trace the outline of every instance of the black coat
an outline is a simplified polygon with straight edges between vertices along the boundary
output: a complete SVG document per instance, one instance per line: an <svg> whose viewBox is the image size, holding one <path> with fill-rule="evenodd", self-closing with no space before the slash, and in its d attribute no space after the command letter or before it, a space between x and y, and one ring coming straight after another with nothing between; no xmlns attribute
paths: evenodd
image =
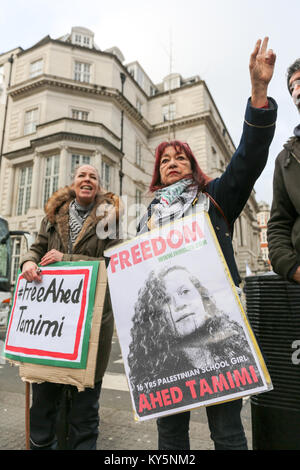
<svg viewBox="0 0 300 470"><path fill-rule="evenodd" d="M250 195L256 181L261 174L267 162L269 147L272 141L274 134L277 115L277 103L271 98L269 98L269 109L258 109L252 107L249 99L246 109L242 135L239 146L233 155L230 162L221 177L215 179L210 182L205 189L205 192L212 197L217 204L210 203L209 215L217 237L235 285L239 285L241 281L234 257L232 242L234 223L243 209ZM145 226L145 222L151 215L151 209L156 202L155 198L149 206L148 213L144 215L139 225L138 232Z"/></svg>
<svg viewBox="0 0 300 470"><path fill-rule="evenodd" d="M300 265L300 192L299 188L300 174L300 137L295 136L288 141L276 159L273 183L273 199L270 217L268 224L268 237L269 255L272 266L275 272L284 278L293 281L292 277L296 270Z"/></svg>

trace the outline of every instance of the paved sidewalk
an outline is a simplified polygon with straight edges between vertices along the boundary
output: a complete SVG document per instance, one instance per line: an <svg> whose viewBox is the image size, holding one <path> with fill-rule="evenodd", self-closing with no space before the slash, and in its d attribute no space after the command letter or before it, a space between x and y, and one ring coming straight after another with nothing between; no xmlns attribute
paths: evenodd
<svg viewBox="0 0 300 470"><path fill-rule="evenodd" d="M114 338L112 351L106 375L103 382L100 400L100 433L96 449L109 451L114 450L157 450L157 442L156 419L138 423L134 420L131 401L117 338ZM18 368L9 366L3 359L0 363L0 450L25 450L26 446L25 433L25 385L19 377ZM191 450L212 450L213 446L209 433L205 409L199 408L192 411L190 427ZM245 398L242 413L242 418L248 441L249 450L252 448L251 413L250 398Z"/></svg>
<svg viewBox="0 0 300 470"><path fill-rule="evenodd" d="M110 398L114 402L112 406L101 406L100 417L101 423L97 449L106 450L157 450L157 441L156 424L155 420L150 420L146 422L138 423L134 421L132 412L124 409L124 400L128 399L128 410L129 410L130 400L129 394L124 398L124 392L120 392L113 399L111 390L103 389L100 403L107 402ZM21 393L13 393L4 391L0 391L0 450L25 450L25 395ZM192 411L191 432L191 450L212 450L213 446L209 436L205 412L204 408ZM249 449L251 449L251 427L250 402L248 399L244 406L242 414L243 421L249 444ZM120 398L118 402L118 395Z"/></svg>

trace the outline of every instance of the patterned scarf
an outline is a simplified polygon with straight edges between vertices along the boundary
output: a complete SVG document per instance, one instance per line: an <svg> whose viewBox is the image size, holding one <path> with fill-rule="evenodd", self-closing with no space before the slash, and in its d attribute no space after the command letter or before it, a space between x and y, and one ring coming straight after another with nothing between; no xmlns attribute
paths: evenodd
<svg viewBox="0 0 300 470"><path fill-rule="evenodd" d="M88 216L94 204L93 203L86 207L79 205L75 198L70 204L69 207L69 226L70 242L72 246L75 243L76 239L80 232L84 223Z"/></svg>
<svg viewBox="0 0 300 470"><path fill-rule="evenodd" d="M159 199L161 204L166 207L171 205L173 201L183 193L187 187L191 185L193 183L193 179L191 178L185 178L181 180L180 180L173 184L165 187L156 191L155 195L157 199Z"/></svg>
<svg viewBox="0 0 300 470"><path fill-rule="evenodd" d="M155 206L153 214L151 218L151 228L161 225L167 221L180 218L190 206L197 195L198 191L198 186L192 178L185 178L171 185L156 191L155 195L159 202Z"/></svg>

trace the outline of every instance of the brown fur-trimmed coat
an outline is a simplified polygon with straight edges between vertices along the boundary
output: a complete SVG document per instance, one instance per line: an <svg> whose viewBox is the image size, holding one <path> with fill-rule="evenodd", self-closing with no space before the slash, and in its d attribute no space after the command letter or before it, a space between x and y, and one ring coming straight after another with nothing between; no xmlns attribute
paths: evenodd
<svg viewBox="0 0 300 470"><path fill-rule="evenodd" d="M99 193L96 197L94 206L84 223L70 253L69 246L69 206L71 202L75 198L75 194L71 187L66 187L59 190L51 196L45 207L45 216L42 220L40 230L35 241L31 246L29 251L21 258L20 267L27 261L32 261L38 264L43 256L53 248L63 253L63 261L98 260L102 258L105 249L120 241L118 238L99 238L96 232L96 228L98 223L102 224L102 229L106 229L108 221L114 218L118 223L119 219L119 198L112 193ZM98 356L95 379L97 382L102 378L106 369L111 349L111 342L113 331L113 317L109 293L107 291L104 307L99 341ZM108 207L113 210L108 211Z"/></svg>

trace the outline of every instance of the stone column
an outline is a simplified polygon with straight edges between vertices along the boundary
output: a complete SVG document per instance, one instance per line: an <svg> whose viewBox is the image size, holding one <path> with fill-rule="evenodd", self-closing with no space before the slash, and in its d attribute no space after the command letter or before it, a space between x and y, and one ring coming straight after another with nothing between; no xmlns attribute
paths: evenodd
<svg viewBox="0 0 300 470"><path fill-rule="evenodd" d="M2 192L1 200L2 199L3 200L2 207L2 212L4 216L10 216L12 215L13 205L13 191L15 187L15 180L14 182L15 174L15 168L11 163L7 161L5 165L5 168L3 172L2 184L2 188L6 187L6 198L4 192ZM7 179L7 186L5 185L4 178Z"/></svg>
<svg viewBox="0 0 300 470"><path fill-rule="evenodd" d="M70 184L71 182L71 165L70 160L68 157L68 150L67 146L61 144L60 149L60 159L59 176L59 180L58 187L60 188Z"/></svg>
<svg viewBox="0 0 300 470"><path fill-rule="evenodd" d="M32 181L31 188L30 207L28 208L33 209L38 209L40 208L40 204L41 196L43 188L42 186L43 180L41 173L41 156L39 152L35 152L33 160Z"/></svg>
<svg viewBox="0 0 300 470"><path fill-rule="evenodd" d="M100 177L100 184L101 186L102 172L102 155L100 151L100 150L96 149L94 153L94 165L97 170L98 170Z"/></svg>

